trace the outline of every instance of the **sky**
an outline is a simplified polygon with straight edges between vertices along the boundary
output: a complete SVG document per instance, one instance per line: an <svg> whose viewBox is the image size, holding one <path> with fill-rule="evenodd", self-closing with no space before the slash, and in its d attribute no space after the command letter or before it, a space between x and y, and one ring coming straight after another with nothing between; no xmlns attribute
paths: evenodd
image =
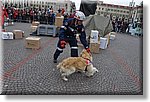
<svg viewBox="0 0 150 102"><path fill-rule="evenodd" d="M131 0L99 0L102 1L105 3L115 4L120 5L129 6L129 2L133 1ZM74 2L75 2L77 10L79 10L80 5L81 1L82 0L70 0ZM139 5L143 0L134 0L135 4L135 5Z"/></svg>

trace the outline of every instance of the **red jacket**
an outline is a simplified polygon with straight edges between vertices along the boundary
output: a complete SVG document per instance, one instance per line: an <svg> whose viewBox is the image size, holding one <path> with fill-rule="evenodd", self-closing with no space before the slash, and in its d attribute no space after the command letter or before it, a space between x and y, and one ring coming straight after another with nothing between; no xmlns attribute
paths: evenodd
<svg viewBox="0 0 150 102"><path fill-rule="evenodd" d="M8 14L5 8L3 11L2 9L2 17L1 17L2 19L1 23L2 21L2 25L4 25L4 21L5 17L8 18Z"/></svg>
<svg viewBox="0 0 150 102"><path fill-rule="evenodd" d="M63 15L65 12L64 8L62 8L61 14Z"/></svg>
<svg viewBox="0 0 150 102"><path fill-rule="evenodd" d="M14 10L14 13L13 16L15 20L18 15L18 10Z"/></svg>

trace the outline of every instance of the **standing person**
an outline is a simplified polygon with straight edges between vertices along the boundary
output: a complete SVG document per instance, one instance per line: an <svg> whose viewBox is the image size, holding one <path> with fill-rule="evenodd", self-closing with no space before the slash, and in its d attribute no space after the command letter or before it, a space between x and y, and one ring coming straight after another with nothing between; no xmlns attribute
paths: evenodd
<svg viewBox="0 0 150 102"><path fill-rule="evenodd" d="M39 9L38 14L38 20L41 24L41 9Z"/></svg>
<svg viewBox="0 0 150 102"><path fill-rule="evenodd" d="M23 22L25 22L26 16L26 11L25 8L22 12L22 18Z"/></svg>
<svg viewBox="0 0 150 102"><path fill-rule="evenodd" d="M33 22L34 18L33 19L34 13L34 12L32 8L31 8L29 12L30 14L30 18L31 24Z"/></svg>
<svg viewBox="0 0 150 102"><path fill-rule="evenodd" d="M62 15L64 15L65 11L64 7L63 9L62 7L61 14Z"/></svg>
<svg viewBox="0 0 150 102"><path fill-rule="evenodd" d="M12 9L14 10L13 13L13 18L16 23L17 19L17 15L16 8Z"/></svg>
<svg viewBox="0 0 150 102"><path fill-rule="evenodd" d="M115 32L115 20L112 20L113 32Z"/></svg>
<svg viewBox="0 0 150 102"><path fill-rule="evenodd" d="M122 23L120 17L119 20L117 22L117 27L118 31L116 32L121 32L121 25Z"/></svg>
<svg viewBox="0 0 150 102"><path fill-rule="evenodd" d="M54 25L55 21L55 15L51 9L49 19L50 25Z"/></svg>
<svg viewBox="0 0 150 102"><path fill-rule="evenodd" d="M15 13L17 21L17 23L19 19L18 8L16 8Z"/></svg>
<svg viewBox="0 0 150 102"><path fill-rule="evenodd" d="M56 63L57 63L57 59L61 53L62 53L64 48L65 48L66 43L70 43L69 44L71 48L71 57L78 57L78 49L76 35L77 32L81 34L80 35L79 37L81 42L84 46L85 50L86 49L89 53L90 51L88 44L86 40L86 35L85 30L83 25L83 21L85 17L84 13L79 11L76 11L74 18L72 18L68 19L60 29L59 40L57 44L57 48L55 52L53 58L54 56L54 58L53 62Z"/></svg>
<svg viewBox="0 0 150 102"><path fill-rule="evenodd" d="M7 11L6 10L2 5L2 13L1 20L2 30L5 31L4 28L5 30L4 25L5 18L6 16L7 20L9 20Z"/></svg>

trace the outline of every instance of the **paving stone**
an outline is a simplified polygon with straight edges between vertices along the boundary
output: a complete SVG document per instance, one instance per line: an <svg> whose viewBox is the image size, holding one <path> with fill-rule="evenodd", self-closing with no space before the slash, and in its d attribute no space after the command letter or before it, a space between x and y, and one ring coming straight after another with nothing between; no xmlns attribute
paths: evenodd
<svg viewBox="0 0 150 102"><path fill-rule="evenodd" d="M142 38L136 37L131 36L126 34L117 34L116 39L111 42L108 48L104 50L100 50L100 54L93 54L93 63L95 67L100 71L92 77L88 78L82 73L74 73L68 77L69 81L68 82L62 81L59 71L56 67L57 64L53 64L53 54L56 48L56 45L59 38L55 38L47 36L39 36L41 39L41 49L36 51L31 49L26 49L24 45L25 39L26 37L30 36L30 28L31 24L25 23L15 23L15 25L7 27L8 31L11 31L18 27L18 29L25 31L25 37L19 40L15 39L16 40L3 40L3 46L4 52L3 60L4 64L3 65L3 69L4 73L13 72L3 80L3 90L2 94L8 95L9 94L19 94L30 95L28 94L34 95L43 94L50 95L54 94L55 95L65 95L63 94L69 95L69 94L73 95L77 94L79 95L83 94L85 95L89 94L94 95L94 94L103 95L108 95L115 94L113 95L123 94L121 95L143 94L143 86L139 83L142 82L142 58L140 45ZM70 56L70 49L68 46L64 51L59 57L58 62L60 62L64 59ZM83 49L79 47L79 53Z"/></svg>

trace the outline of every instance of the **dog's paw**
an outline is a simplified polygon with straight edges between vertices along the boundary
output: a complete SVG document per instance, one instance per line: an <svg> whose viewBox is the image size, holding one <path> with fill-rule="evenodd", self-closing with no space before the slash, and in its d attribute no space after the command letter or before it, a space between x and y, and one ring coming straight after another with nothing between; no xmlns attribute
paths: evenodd
<svg viewBox="0 0 150 102"><path fill-rule="evenodd" d="M96 72L99 72L97 69Z"/></svg>
<svg viewBox="0 0 150 102"><path fill-rule="evenodd" d="M99 72L95 66L94 68L95 72Z"/></svg>
<svg viewBox="0 0 150 102"><path fill-rule="evenodd" d="M93 77L93 75L88 75L90 76L86 76L89 78Z"/></svg>
<svg viewBox="0 0 150 102"><path fill-rule="evenodd" d="M61 78L65 81L68 81L68 79L64 77L65 78Z"/></svg>
<svg viewBox="0 0 150 102"><path fill-rule="evenodd" d="M86 74L86 77L90 78L91 77L94 75Z"/></svg>

